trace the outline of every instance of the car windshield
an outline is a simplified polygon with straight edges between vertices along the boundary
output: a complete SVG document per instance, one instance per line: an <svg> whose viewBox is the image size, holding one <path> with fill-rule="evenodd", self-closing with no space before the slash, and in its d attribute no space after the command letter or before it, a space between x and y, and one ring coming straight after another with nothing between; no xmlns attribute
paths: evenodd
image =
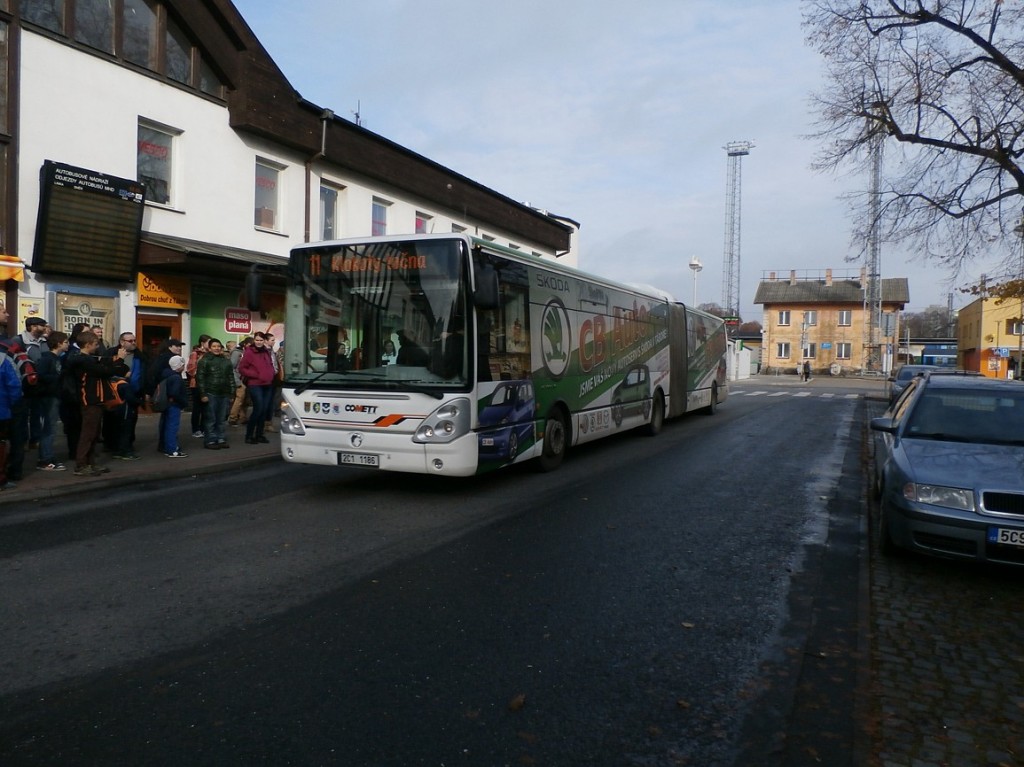
<svg viewBox="0 0 1024 767"><path fill-rule="evenodd" d="M909 414L904 436L911 438L977 443L1019 445L1024 444L1024 386L1020 392L995 392L980 390L933 390L925 392Z"/></svg>

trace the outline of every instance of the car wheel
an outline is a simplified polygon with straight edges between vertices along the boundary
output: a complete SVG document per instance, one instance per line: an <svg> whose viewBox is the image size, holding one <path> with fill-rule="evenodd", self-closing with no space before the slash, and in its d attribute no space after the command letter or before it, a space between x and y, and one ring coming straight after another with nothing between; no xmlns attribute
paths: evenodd
<svg viewBox="0 0 1024 767"><path fill-rule="evenodd" d="M891 557L899 554L899 548L893 540L890 528L889 514L886 509L886 504L883 499L879 505L879 521L877 535L877 544L879 552L884 556Z"/></svg>
<svg viewBox="0 0 1024 767"><path fill-rule="evenodd" d="M620 400L616 400L612 406L612 415L615 426L620 427L623 419L623 407Z"/></svg>
<svg viewBox="0 0 1024 767"><path fill-rule="evenodd" d="M509 435L508 446L508 453L507 460L511 462L514 460L518 453L518 437L516 432L513 428Z"/></svg>
<svg viewBox="0 0 1024 767"><path fill-rule="evenodd" d="M552 472L559 467L563 461L568 448L568 428L564 416L561 412L555 411L545 421L543 445L541 454L537 460L537 465L541 472Z"/></svg>

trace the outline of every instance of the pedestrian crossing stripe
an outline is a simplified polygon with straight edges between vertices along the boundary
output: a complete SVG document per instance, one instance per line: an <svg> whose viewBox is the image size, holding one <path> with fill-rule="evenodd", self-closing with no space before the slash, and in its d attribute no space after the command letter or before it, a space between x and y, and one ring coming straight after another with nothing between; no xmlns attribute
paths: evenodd
<svg viewBox="0 0 1024 767"><path fill-rule="evenodd" d="M816 394L807 391L791 392L770 392L763 390L756 390L752 391L742 390L730 389L729 396L739 396L756 397L760 396L775 397L789 396L802 398L815 396L820 398L829 399L837 398L844 399L857 399L864 395L857 393L853 393L837 394L833 392L824 392Z"/></svg>

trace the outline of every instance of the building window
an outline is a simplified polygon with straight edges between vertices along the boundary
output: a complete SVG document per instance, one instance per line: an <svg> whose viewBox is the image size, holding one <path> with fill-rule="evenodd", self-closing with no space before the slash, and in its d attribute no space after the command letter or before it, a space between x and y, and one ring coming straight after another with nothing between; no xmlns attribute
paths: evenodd
<svg viewBox="0 0 1024 767"><path fill-rule="evenodd" d="M838 313L838 326L851 326L852 322L852 310L840 310Z"/></svg>
<svg viewBox="0 0 1024 767"><path fill-rule="evenodd" d="M850 342L838 342L836 346L837 350L837 359L847 360L851 359L851 354L852 346Z"/></svg>
<svg viewBox="0 0 1024 767"><path fill-rule="evenodd" d="M114 53L114 15L113 4L107 0L98 0L78 2L74 4L74 37L76 41L107 53Z"/></svg>
<svg viewBox="0 0 1024 767"><path fill-rule="evenodd" d="M816 343L809 343L803 347L802 352L802 357L805 359L816 359Z"/></svg>
<svg viewBox="0 0 1024 767"><path fill-rule="evenodd" d="M455 224L452 224L452 233L462 233L466 231L466 227Z"/></svg>
<svg viewBox="0 0 1024 767"><path fill-rule="evenodd" d="M34 2L25 3L22 12L23 19L36 24L46 29L60 34L64 34L64 0L34 0Z"/></svg>
<svg viewBox="0 0 1024 767"><path fill-rule="evenodd" d="M204 59L200 59L198 88L204 93L219 98L223 98L223 85L219 78L210 66Z"/></svg>
<svg viewBox="0 0 1024 767"><path fill-rule="evenodd" d="M164 128L140 121L138 127L137 150L137 180L146 185L146 201L163 205L171 205L171 197L173 182L173 146L176 133Z"/></svg>
<svg viewBox="0 0 1024 767"><path fill-rule="evenodd" d="M123 22L123 55L126 60L155 71L159 67L158 52L158 20L156 10L148 0L124 0Z"/></svg>
<svg viewBox="0 0 1024 767"><path fill-rule="evenodd" d="M378 236L387 234L387 214L390 203L384 200L374 197L372 206L371 235Z"/></svg>
<svg viewBox="0 0 1024 767"><path fill-rule="evenodd" d="M431 228L432 216L418 211L415 216L415 233L420 234L429 233Z"/></svg>
<svg viewBox="0 0 1024 767"><path fill-rule="evenodd" d="M182 84L188 85L191 81L191 45L184 33L177 24L168 19L165 41L166 51L166 69L165 74L170 78Z"/></svg>
<svg viewBox="0 0 1024 767"><path fill-rule="evenodd" d="M778 325L783 326L790 326L790 310L782 310L778 312Z"/></svg>
<svg viewBox="0 0 1024 767"><path fill-rule="evenodd" d="M776 356L780 359L788 359L790 356L790 342L778 342L776 346L777 346Z"/></svg>
<svg viewBox="0 0 1024 767"><path fill-rule="evenodd" d="M280 223L278 214L279 206L279 184L282 167L270 161L257 158L255 168L255 226L259 228L280 231Z"/></svg>
<svg viewBox="0 0 1024 767"><path fill-rule="evenodd" d="M804 312L804 324L807 326L817 326L817 315L819 313L815 310L812 310Z"/></svg>
<svg viewBox="0 0 1024 767"><path fill-rule="evenodd" d="M320 191L320 239L325 240L335 239L340 235L337 227L338 215L339 189L326 184L321 184Z"/></svg>

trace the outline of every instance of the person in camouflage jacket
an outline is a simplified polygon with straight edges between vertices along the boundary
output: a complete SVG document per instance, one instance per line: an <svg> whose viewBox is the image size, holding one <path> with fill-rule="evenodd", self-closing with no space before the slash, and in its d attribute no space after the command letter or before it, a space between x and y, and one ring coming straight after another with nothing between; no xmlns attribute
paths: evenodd
<svg viewBox="0 0 1024 767"><path fill-rule="evenodd" d="M229 447L225 435L225 429L230 402L235 390L234 379L234 370L230 360L225 354L223 345L219 339L210 339L207 352L196 363L196 385L198 398L205 410L205 420L204 447L208 449L223 449Z"/></svg>

